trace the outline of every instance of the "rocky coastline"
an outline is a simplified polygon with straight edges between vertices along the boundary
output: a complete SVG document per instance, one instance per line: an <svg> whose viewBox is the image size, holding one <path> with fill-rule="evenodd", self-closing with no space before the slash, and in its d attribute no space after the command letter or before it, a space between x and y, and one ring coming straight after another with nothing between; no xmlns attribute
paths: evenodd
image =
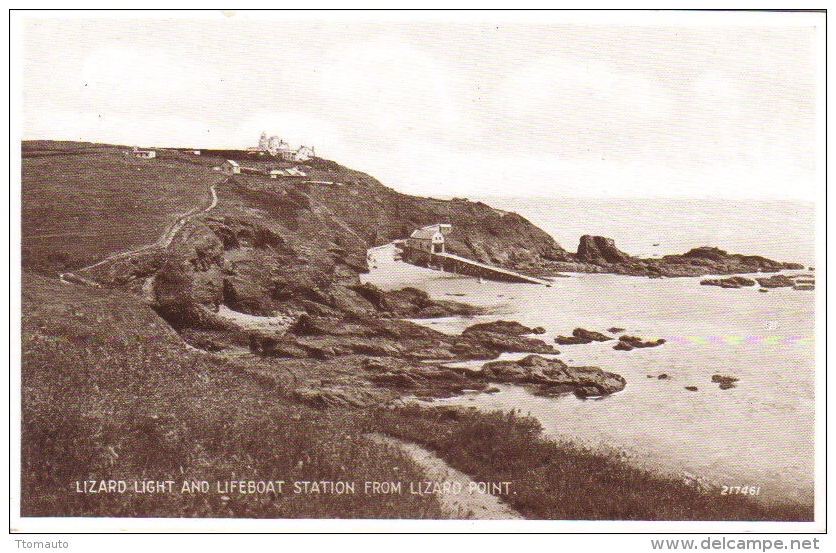
<svg viewBox="0 0 836 553"><path fill-rule="evenodd" d="M547 261L536 268L539 275L560 272L607 273L656 278L669 277L690 277L710 275L722 275L738 273L774 273L785 270L803 270L806 266L796 263L775 261L761 256L730 253L719 248L706 246L694 248L682 254L674 254L650 259L634 257L618 249L613 239L600 236L584 235L580 239L576 254L567 252L563 261Z"/></svg>
<svg viewBox="0 0 836 553"><path fill-rule="evenodd" d="M538 393L574 393L582 397L613 393L619 390L617 375L587 367L570 367L552 358L526 357L525 363L488 365L477 373L449 368L448 363L477 360L490 361L505 353L554 356L559 350L537 337L545 330L507 321L473 325L454 337L408 321L412 319L481 315L483 310L458 302L434 300L417 288L386 291L360 281L360 275L369 271L369 249L406 236L419 225L448 220L454 229L446 244L450 253L535 276L556 275L568 271L664 277L744 273L773 273L802 266L705 247L655 259L638 259L618 249L610 237L583 235L574 254L560 247L553 238L517 214L496 210L480 202L423 198L396 193L369 176L326 160L314 159L305 168L321 182L342 182L339 190L325 184L274 182L239 174L216 186L219 202L211 212L191 218L162 246L144 250L76 272L104 287L121 288L137 294L195 348L222 355L247 355L254 366L303 366L297 379L297 393L314 402L364 404L407 395L434 397L490 388L492 382L515 382L535 387ZM554 338L558 346L613 340L615 350L660 346L664 341L625 335L613 336L578 328L571 335ZM778 275L760 282L764 288L787 285ZM248 317L246 326L236 322Z"/></svg>

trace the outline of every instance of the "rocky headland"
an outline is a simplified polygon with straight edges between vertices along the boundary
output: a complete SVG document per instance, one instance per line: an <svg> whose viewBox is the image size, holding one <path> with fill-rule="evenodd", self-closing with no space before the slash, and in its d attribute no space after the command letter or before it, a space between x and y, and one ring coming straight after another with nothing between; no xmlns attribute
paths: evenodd
<svg viewBox="0 0 836 553"><path fill-rule="evenodd" d="M420 226L447 221L455 228L447 244L451 253L541 277L569 271L665 276L770 272L786 268L786 264L704 248L655 260L638 259L618 250L612 240L585 235L574 254L521 216L462 199L449 201L398 194L369 176L320 158L300 164L308 179L270 178L253 172L225 176L218 167L227 159L242 160L242 168L267 170L272 162L241 151L203 151L201 156L160 148L156 160L127 159L121 146L44 143L23 144L22 311L22 511L27 516L131 516L268 518L415 517L415 505L334 497L322 502L243 501L221 496L207 498L176 494L162 501L65 493L68 475L148 474L208 477L287 475L297 479L345 474L418 480L428 476L365 438L370 430L420 443L433 450L453 445L464 472L487 479L517 479L534 494L517 498L533 518L654 517L729 517L729 500L723 497L714 511L695 511L701 499L681 486L646 477L639 494L626 494L644 476L621 461L562 451L553 441L537 441L533 418L428 408L424 415L395 407L401 398L431 399L472 391L495 392L498 382L525 386L538 394L598 397L619 392L627 384L622 376L593 367L568 365L542 328L479 318L458 334L441 333L413 319L484 315L482 310L454 301L440 301L415 288L388 291L361 282L360 275L369 270L368 249L404 237ZM577 328L567 337L579 344L597 341L641 347L655 341L620 334L626 329L612 327L605 333ZM602 500L584 493L586 510L574 510L579 490L597 490ZM633 498L620 512L612 512L610 499L620 496ZM732 516L755 521L750 507ZM565 510L536 511L548 501ZM674 498L673 511L656 509Z"/></svg>
<svg viewBox="0 0 836 553"><path fill-rule="evenodd" d="M247 355L269 363L305 365L315 362L351 376L349 385L341 377L299 386L313 401L363 403L381 387L397 394L432 396L460 393L464 389L486 389L491 382L513 381L537 386L540 392L600 395L619 391L613 375L588 367L568 367L556 360L530 357L524 363L492 365L477 375L448 368L444 363L495 359L502 353L553 355L558 351L535 336L545 331L511 322L476 324L453 337L406 320L483 313L479 309L453 301L438 301L416 288L388 291L361 282L360 275L369 271L367 249L407 237L414 228L438 222L451 223L453 230L446 239L447 252L531 275L546 276L568 271L640 275L653 277L766 272L776 272L796 265L704 247L656 259L638 259L618 249L611 238L583 235L574 254L564 249L552 237L519 215L463 199L441 200L400 194L367 175L317 157L302 166L310 180L268 179L253 173L232 175L213 186L218 203L184 220L165 241L64 275L69 279L134 292L166 320L192 347L224 355ZM576 328L570 336L558 336L554 341L565 345L617 339L602 333ZM613 349L622 350L657 346L663 342L621 335ZM220 152L217 161L234 155L256 168L262 161L243 152ZM762 283L763 287L777 286L780 275ZM211 164L211 150L200 161ZM744 285L738 276L727 282Z"/></svg>
<svg viewBox="0 0 836 553"><path fill-rule="evenodd" d="M805 268L801 264L775 261L761 256L733 254L719 248L706 246L694 248L682 254L667 255L657 258L637 258L618 249L612 239L599 236L583 235L580 240L576 254L568 254L572 261L549 264L559 270L579 272L601 272L639 276L658 277L699 276L712 274L755 273L772 273L788 269L797 270Z"/></svg>

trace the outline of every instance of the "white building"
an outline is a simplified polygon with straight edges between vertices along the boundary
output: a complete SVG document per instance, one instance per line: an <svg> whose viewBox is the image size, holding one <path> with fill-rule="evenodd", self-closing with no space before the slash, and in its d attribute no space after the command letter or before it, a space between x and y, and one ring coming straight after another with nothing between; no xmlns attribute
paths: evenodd
<svg viewBox="0 0 836 553"><path fill-rule="evenodd" d="M449 233L452 228L450 224L433 224L413 231L405 243L407 247L431 253L445 253L445 234Z"/></svg>
<svg viewBox="0 0 836 553"><path fill-rule="evenodd" d="M294 161L304 162L309 160L315 157L315 153L314 149L306 146L300 146L300 148L295 152L294 157Z"/></svg>
<svg viewBox="0 0 836 553"><path fill-rule="evenodd" d="M135 146L130 154L139 159L152 159L156 157L156 153L155 150L149 150L141 149Z"/></svg>
<svg viewBox="0 0 836 553"><path fill-rule="evenodd" d="M226 160L221 166L221 170L228 175L239 174L241 173L241 169L239 164L232 160Z"/></svg>
<svg viewBox="0 0 836 553"><path fill-rule="evenodd" d="M275 179L279 177L305 177L308 175L296 167L290 167L292 168L280 169L274 169L269 171L270 178Z"/></svg>

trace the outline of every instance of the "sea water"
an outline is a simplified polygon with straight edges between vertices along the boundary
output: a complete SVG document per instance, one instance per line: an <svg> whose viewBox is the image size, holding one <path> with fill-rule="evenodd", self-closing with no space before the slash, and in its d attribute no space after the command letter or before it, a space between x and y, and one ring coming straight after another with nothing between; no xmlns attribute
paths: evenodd
<svg viewBox="0 0 836 553"><path fill-rule="evenodd" d="M476 322L506 319L547 329L541 338L549 342L558 334L569 335L576 326L606 333L611 326L625 329L610 335L630 334L644 338L666 338L662 346L625 352L613 350L614 341L558 347L561 359L571 365L592 365L622 375L628 383L623 391L599 400L581 400L573 396L554 398L537 397L520 386L502 385L499 393L461 396L447 401L489 409L518 409L539 419L547 435L590 446L623 450L636 464L675 474L690 473L721 486L759 486L761 500L813 502L814 466L814 292L783 288L758 293L758 287L731 289L699 285L700 278L650 278L600 274L576 274L554 279L551 287L484 281L431 271L393 261L379 251L365 280L389 289L410 285L424 289L435 299L455 300L490 308L491 315L472 318L454 317L421 322L442 332L455 333ZM736 387L722 391L711 379L714 373L739 378ZM522 355L505 354L501 358L516 359ZM482 362L473 362L470 367L478 370Z"/></svg>

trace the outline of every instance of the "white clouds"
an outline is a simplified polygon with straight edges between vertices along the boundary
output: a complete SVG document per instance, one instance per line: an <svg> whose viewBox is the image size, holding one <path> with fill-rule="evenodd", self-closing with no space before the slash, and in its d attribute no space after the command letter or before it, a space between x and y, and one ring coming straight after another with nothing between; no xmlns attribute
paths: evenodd
<svg viewBox="0 0 836 553"><path fill-rule="evenodd" d="M810 30L725 28L693 30L672 28L539 26L455 25L323 25L307 22L262 25L135 20L131 25L102 21L43 21L29 29L24 86L25 136L200 147L244 147L254 144L262 130L296 144L313 144L320 154L377 176L387 184L421 194L471 196L514 190L518 194L605 196L645 194L654 196L717 195L731 197L809 193L812 176L815 68L810 61Z"/></svg>
<svg viewBox="0 0 836 553"><path fill-rule="evenodd" d="M324 105L330 107L360 127L368 127L359 132L372 132L383 143L399 140L444 140L447 129L461 122L461 116L449 89L447 78L449 68L418 47L393 39L380 38L373 41L349 44L319 62L317 74L317 92Z"/></svg>
<svg viewBox="0 0 836 553"><path fill-rule="evenodd" d="M662 83L653 81L640 74L629 74L604 63L593 60L581 61L563 57L549 56L532 61L502 81L494 109L514 122L521 140L530 135L532 147L551 149L557 154L573 156L584 153L622 156L640 151L645 140L652 138L652 134L667 124L674 104Z"/></svg>
<svg viewBox="0 0 836 553"><path fill-rule="evenodd" d="M207 87L218 80L213 74L211 65L197 66L189 64L174 51L145 46L133 46L116 43L109 43L94 50L85 56L83 65L75 83L71 83L78 91L82 104L92 110L137 111L141 113L150 110L168 110L176 112L207 99Z"/></svg>

